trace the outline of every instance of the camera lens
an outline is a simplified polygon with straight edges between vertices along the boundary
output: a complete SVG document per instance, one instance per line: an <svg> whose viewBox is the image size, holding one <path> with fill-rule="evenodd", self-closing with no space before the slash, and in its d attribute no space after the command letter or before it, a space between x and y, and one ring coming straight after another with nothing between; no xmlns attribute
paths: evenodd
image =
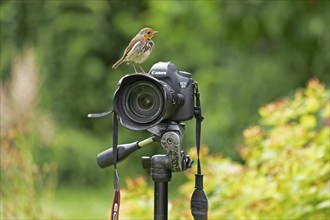
<svg viewBox="0 0 330 220"><path fill-rule="evenodd" d="M152 121L160 115L162 111L164 102L163 98L162 93L158 87L153 84L149 82L144 81L144 82L139 81L130 85L126 90L126 94L124 94L125 99L124 103L126 104L125 112L128 117L132 120L139 123L148 123Z"/></svg>
<svg viewBox="0 0 330 220"><path fill-rule="evenodd" d="M119 86L114 95L114 109L118 114L121 124L125 127L132 130L145 130L158 124L174 113L173 112L175 101L172 88L164 82L152 76L145 74L130 74L123 77L119 82Z"/></svg>

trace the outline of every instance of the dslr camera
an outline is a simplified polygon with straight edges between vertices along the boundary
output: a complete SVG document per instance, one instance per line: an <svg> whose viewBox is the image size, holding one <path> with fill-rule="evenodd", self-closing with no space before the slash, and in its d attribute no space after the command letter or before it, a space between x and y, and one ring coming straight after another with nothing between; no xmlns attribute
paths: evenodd
<svg viewBox="0 0 330 220"><path fill-rule="evenodd" d="M153 142L159 142L163 148L167 151L166 155L162 154L158 154L151 157L147 156L142 158L142 162L143 168L150 171L151 178L155 182L154 203L154 219L167 219L168 213L168 183L172 177L172 172L179 172L191 167L193 162L192 159L181 150L184 132L184 121L196 117L196 145L198 158L197 161L197 172L195 175L195 190L192 196L191 203L191 208L194 219L198 219L207 220L207 215L208 203L206 195L203 189L203 175L201 171L199 155L200 145L201 123L203 119L201 112L200 100L197 82L193 81L190 73L179 71L173 63L169 62L160 62L153 65L148 74L142 74L138 73L126 75L120 79L118 87L114 94L114 98L113 103L114 111L93 114L89 114L89 117L102 117L114 112L113 123L113 142L112 147L98 154L97 161L99 167L103 168L114 165L114 198L112 207L111 219L117 219L119 206L119 181L117 168L116 164L138 149ZM123 126L131 130L147 130L153 134L147 139L127 144L118 145L118 118Z"/></svg>
<svg viewBox="0 0 330 220"><path fill-rule="evenodd" d="M140 74L140 73L125 75L120 81L117 89L114 95L114 109L117 113L120 121L123 126L132 130L145 130L157 125L161 122L178 122L188 120L194 117L194 95L195 83L192 79L190 73L178 70L176 66L170 62L158 62L152 66L148 74Z"/></svg>

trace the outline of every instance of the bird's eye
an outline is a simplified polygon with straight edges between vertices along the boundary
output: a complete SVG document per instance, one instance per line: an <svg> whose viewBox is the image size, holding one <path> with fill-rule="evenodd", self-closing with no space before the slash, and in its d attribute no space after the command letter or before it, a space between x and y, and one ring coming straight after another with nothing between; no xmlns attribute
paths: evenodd
<svg viewBox="0 0 330 220"><path fill-rule="evenodd" d="M147 34L150 34L151 32L152 31L148 31Z"/></svg>

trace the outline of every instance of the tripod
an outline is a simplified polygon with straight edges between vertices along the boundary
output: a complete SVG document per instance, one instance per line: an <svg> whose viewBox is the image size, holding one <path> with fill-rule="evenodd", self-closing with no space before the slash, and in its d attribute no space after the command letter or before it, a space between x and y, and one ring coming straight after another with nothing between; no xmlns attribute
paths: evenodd
<svg viewBox="0 0 330 220"><path fill-rule="evenodd" d="M168 182L171 180L172 172L179 172L191 167L193 160L181 150L183 134L184 134L184 123L169 122L167 123L162 123L147 130L153 134L153 136L143 141L120 145L118 147L117 155L118 161L122 160L135 151L146 145L155 141L160 142L161 146L168 152L165 154L155 155L151 157L147 156L142 157L142 164L143 168L150 171L151 178L154 182L154 220L164 220L168 219ZM97 155L97 162L100 167L103 168L113 165L113 147Z"/></svg>
<svg viewBox="0 0 330 220"><path fill-rule="evenodd" d="M191 167L193 161L192 161L190 157L185 154L181 149L182 140L184 125L175 123L173 124L167 124L164 133L163 131L164 127L161 127L165 125L158 126L151 131L156 134L162 134L160 142L163 148L167 150L167 155L155 155L151 157L142 156L142 164L144 169L150 170L151 177L154 182L154 220L163 220L168 219L168 183L171 179L172 175L171 172L179 172Z"/></svg>

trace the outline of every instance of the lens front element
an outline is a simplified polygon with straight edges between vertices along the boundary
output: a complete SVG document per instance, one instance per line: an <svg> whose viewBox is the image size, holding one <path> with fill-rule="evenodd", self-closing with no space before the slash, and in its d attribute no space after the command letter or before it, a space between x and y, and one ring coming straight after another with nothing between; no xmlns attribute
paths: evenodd
<svg viewBox="0 0 330 220"><path fill-rule="evenodd" d="M149 94L142 94L142 95L138 97L138 105L141 109L145 110L149 110L153 107L154 101L153 97Z"/></svg>
<svg viewBox="0 0 330 220"><path fill-rule="evenodd" d="M123 96L126 100L124 102L126 105L125 112L128 117L132 120L139 123L148 123L152 121L160 115L163 109L164 102L162 93L158 87L151 83L146 81L137 81L129 86L126 91L127 93Z"/></svg>

